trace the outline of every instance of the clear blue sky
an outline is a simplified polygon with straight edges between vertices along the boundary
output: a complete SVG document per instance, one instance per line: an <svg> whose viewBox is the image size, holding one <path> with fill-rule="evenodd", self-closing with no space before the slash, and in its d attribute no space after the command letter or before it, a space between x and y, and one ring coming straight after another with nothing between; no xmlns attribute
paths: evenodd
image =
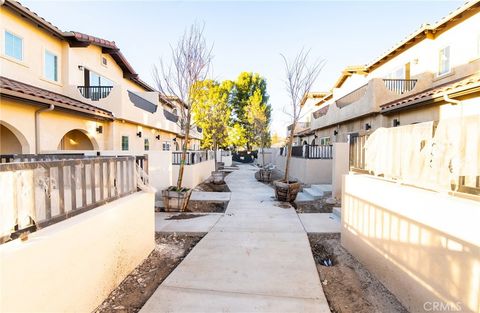
<svg viewBox="0 0 480 313"><path fill-rule="evenodd" d="M369 63L424 23L433 23L461 5L465 1L317 1L303 2L283 1L249 2L217 1L204 2L196 1L169 2L153 1L28 1L22 3L64 31L74 30L110 40L114 40L143 80L153 85L152 66L162 56L169 57L169 45L175 43L186 27L195 22L204 22L207 41L214 45L213 79L235 79L242 70L258 72L267 79L270 101L274 109L272 130L284 135L289 116L282 113L287 100L283 87L284 68L280 53L292 56L303 47L310 49L312 56L327 60L327 64L314 87L315 91L328 90L336 80L344 66Z"/></svg>

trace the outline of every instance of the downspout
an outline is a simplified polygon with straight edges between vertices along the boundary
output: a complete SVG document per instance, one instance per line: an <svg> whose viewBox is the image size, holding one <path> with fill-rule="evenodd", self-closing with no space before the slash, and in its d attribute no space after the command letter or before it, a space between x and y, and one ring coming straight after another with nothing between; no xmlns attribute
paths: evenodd
<svg viewBox="0 0 480 313"><path fill-rule="evenodd" d="M51 105L47 108L42 108L35 111L35 153L38 154L39 154L40 150L40 136L39 123L40 119L39 118L40 113L54 110L55 106L53 104L49 104Z"/></svg>
<svg viewBox="0 0 480 313"><path fill-rule="evenodd" d="M443 99L447 102L453 105L457 105L461 104L461 101L449 98L450 97L446 94L444 94Z"/></svg>

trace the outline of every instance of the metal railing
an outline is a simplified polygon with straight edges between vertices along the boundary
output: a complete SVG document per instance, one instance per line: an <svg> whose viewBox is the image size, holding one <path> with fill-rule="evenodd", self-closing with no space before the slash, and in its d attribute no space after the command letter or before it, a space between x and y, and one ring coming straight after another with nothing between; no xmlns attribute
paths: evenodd
<svg viewBox="0 0 480 313"><path fill-rule="evenodd" d="M386 88L400 95L410 91L414 88L417 82L417 79L383 79Z"/></svg>
<svg viewBox="0 0 480 313"><path fill-rule="evenodd" d="M212 159L214 159L213 151L209 151L205 150L203 151L187 151L187 153L185 161L185 165L191 165L196 164ZM181 164L182 156L182 151L174 151L176 152L172 152L172 165L179 165Z"/></svg>
<svg viewBox="0 0 480 313"><path fill-rule="evenodd" d="M349 163L351 170L365 171L365 148L364 148L366 140L368 139L368 135L363 135L361 136L350 136L349 147Z"/></svg>
<svg viewBox="0 0 480 313"><path fill-rule="evenodd" d="M78 88L83 97L84 97L93 101L98 101L99 99L106 98L110 93L113 86L80 86L76 87Z"/></svg>
<svg viewBox="0 0 480 313"><path fill-rule="evenodd" d="M9 234L1 234L0 243L5 242L9 237L14 239L27 230L32 231L53 224L102 205L106 203L133 193L137 191L136 162L141 162L146 167L145 159L141 159L130 156L122 156L118 157L92 157L44 161L13 162L0 164L0 171L4 186L11 185L9 192L4 189L5 195L2 211L12 213L7 215L12 217L10 221L5 220L1 222L12 226Z"/></svg>
<svg viewBox="0 0 480 313"><path fill-rule="evenodd" d="M300 146L292 146L292 157L298 157L308 159L333 159L333 150L332 145L304 145Z"/></svg>

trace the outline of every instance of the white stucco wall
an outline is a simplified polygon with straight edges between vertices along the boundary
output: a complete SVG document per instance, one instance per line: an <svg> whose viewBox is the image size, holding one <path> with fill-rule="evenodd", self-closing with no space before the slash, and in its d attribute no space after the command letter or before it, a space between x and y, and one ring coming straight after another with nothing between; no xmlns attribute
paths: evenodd
<svg viewBox="0 0 480 313"><path fill-rule="evenodd" d="M349 170L349 143L333 143L333 148L332 171L332 196L337 199L341 198L342 182L344 175L348 174Z"/></svg>
<svg viewBox="0 0 480 313"><path fill-rule="evenodd" d="M129 273L147 257L154 247L154 193L138 192L30 234L27 241L15 240L0 246L0 312L92 312L125 277Z"/></svg>
<svg viewBox="0 0 480 313"><path fill-rule="evenodd" d="M308 184L332 184L332 159L306 159L302 158L292 157L290 162L289 171L289 175L290 177L298 180L303 183ZM275 165L280 171L284 172L285 170L286 156L277 156Z"/></svg>
<svg viewBox="0 0 480 313"><path fill-rule="evenodd" d="M191 165L185 165L182 187L193 188L205 180L210 176L211 176L211 172L215 170L215 161L212 159L206 161ZM177 180L180 166L178 165L172 165L172 181L174 185Z"/></svg>
<svg viewBox="0 0 480 313"><path fill-rule="evenodd" d="M344 175L342 199L342 245L351 253L395 295L410 312L426 312L429 307L425 307L425 303L440 303L454 305L461 308L460 312L480 312L480 238L478 230L478 222L480 218L480 206L479 202L445 194L407 186L366 175Z"/></svg>

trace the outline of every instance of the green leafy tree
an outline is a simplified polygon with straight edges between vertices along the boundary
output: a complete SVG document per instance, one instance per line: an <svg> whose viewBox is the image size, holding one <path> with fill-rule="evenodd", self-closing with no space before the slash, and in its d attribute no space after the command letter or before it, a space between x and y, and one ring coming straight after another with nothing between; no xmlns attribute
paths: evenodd
<svg viewBox="0 0 480 313"><path fill-rule="evenodd" d="M264 107L268 106L269 97L267 93L267 85L266 80L257 73L247 72L242 72L234 83L231 99L231 103L233 111L233 123L238 125L244 129L245 138L244 138L247 150L250 150L254 145L258 145L258 139L256 135L255 127L252 122L251 117L249 120L249 114L252 106L257 105ZM270 109L267 115L267 124L270 124Z"/></svg>
<svg viewBox="0 0 480 313"><path fill-rule="evenodd" d="M252 141L256 146L260 147L262 154L262 163L265 167L264 148L269 145L271 140L269 130L269 124L271 112L271 106L268 104L262 102L262 98L257 89L251 98L251 102L248 108L247 117L248 125L250 125L252 132Z"/></svg>
<svg viewBox="0 0 480 313"><path fill-rule="evenodd" d="M227 80L220 83L213 80L206 80L197 83L194 89L195 91L192 97L196 105L193 106L193 116L197 126L202 127L203 133L202 148L215 150L219 147L226 147L228 144L228 127L231 117L231 109L229 103L230 94L233 86L233 82Z"/></svg>
<svg viewBox="0 0 480 313"><path fill-rule="evenodd" d="M228 140L227 138L228 145L234 147L234 148L246 146L247 142L245 130L240 124L236 123L231 126L228 127Z"/></svg>

